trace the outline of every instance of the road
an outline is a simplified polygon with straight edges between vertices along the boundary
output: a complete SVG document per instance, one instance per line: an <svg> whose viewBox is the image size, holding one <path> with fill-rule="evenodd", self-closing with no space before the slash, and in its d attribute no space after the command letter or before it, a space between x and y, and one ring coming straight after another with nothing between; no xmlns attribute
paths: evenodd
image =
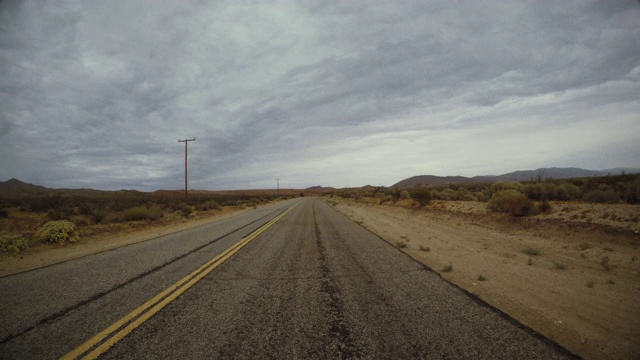
<svg viewBox="0 0 640 360"><path fill-rule="evenodd" d="M94 355L105 359L176 358L292 359L307 358L330 359L368 358L384 359L415 358L450 359L560 359L573 358L568 352L475 299L317 199L299 198L266 207L227 220L28 272L0 278L0 359L42 359ZM95 334L106 334L95 341Z"/></svg>

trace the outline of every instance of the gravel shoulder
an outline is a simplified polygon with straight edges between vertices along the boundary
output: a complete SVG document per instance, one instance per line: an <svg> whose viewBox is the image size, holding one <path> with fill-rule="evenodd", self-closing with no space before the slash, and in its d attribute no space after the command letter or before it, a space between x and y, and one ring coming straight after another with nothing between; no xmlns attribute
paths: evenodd
<svg viewBox="0 0 640 360"><path fill-rule="evenodd" d="M640 359L640 344L637 340L640 328L640 253L637 217L640 212L638 205L555 204L552 214L520 219L509 218L485 212L484 203L435 201L423 210L404 205L379 205L373 199L349 200L333 198L326 200L342 213L440 274L445 278L586 359ZM607 265L603 265L603 257L608 259Z"/></svg>

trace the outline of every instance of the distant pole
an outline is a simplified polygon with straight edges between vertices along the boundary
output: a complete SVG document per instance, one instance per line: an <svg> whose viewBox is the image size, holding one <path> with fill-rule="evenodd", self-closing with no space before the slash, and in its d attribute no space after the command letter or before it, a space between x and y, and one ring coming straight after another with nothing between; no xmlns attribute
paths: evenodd
<svg viewBox="0 0 640 360"><path fill-rule="evenodd" d="M188 154L188 142L196 140L195 136L193 139L189 139L179 140L179 142L184 142L185 144L185 199L188 199Z"/></svg>
<svg viewBox="0 0 640 360"><path fill-rule="evenodd" d="M279 180L281 179L276 179L277 181L277 195L279 198Z"/></svg>

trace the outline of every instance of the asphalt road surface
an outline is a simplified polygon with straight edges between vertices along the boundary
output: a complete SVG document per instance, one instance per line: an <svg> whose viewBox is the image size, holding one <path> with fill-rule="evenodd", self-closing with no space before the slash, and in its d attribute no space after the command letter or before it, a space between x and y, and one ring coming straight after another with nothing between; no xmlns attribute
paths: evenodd
<svg viewBox="0 0 640 360"><path fill-rule="evenodd" d="M300 198L262 208L227 220L28 272L0 278L0 359L45 359L95 355L107 359L344 359L355 358L388 359L562 359L574 357L565 350L478 301L317 199Z"/></svg>

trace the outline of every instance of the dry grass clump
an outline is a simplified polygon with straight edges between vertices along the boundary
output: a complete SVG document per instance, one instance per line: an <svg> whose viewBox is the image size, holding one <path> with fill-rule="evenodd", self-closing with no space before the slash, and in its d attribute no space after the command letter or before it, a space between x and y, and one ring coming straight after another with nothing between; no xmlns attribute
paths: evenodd
<svg viewBox="0 0 640 360"><path fill-rule="evenodd" d="M407 243L403 241L398 241L395 243L396 247L401 248L405 248L407 247Z"/></svg>
<svg viewBox="0 0 640 360"><path fill-rule="evenodd" d="M541 250L533 248L527 248L523 250L523 254L524 253L531 256L537 256L541 254Z"/></svg>

